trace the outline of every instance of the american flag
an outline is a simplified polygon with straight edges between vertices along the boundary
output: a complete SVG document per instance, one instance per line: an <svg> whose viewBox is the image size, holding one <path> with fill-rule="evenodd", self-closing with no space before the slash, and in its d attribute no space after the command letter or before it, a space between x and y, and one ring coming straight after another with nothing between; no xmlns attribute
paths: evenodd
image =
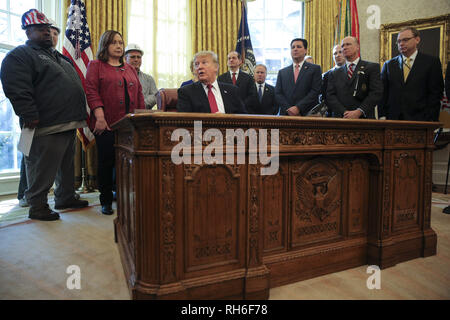
<svg viewBox="0 0 450 320"><path fill-rule="evenodd" d="M82 82L84 89L85 87L85 79L88 62L93 59L90 34L86 16L86 9L82 0L71 0L71 4L68 10L68 17L64 40L63 50L63 54L71 60ZM78 135L82 142L84 150L94 141L94 136L87 126L86 128L78 129ZM89 119L90 111L89 106L86 104L86 111Z"/></svg>

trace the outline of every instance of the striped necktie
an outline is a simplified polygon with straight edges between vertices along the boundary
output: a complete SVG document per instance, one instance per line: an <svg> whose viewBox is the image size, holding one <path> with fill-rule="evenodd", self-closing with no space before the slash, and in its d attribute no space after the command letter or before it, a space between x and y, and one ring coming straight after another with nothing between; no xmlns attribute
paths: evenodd
<svg viewBox="0 0 450 320"><path fill-rule="evenodd" d="M348 79L351 79L352 78L355 66L352 62L349 66L347 73L348 77Z"/></svg>
<svg viewBox="0 0 450 320"><path fill-rule="evenodd" d="M404 81L405 83L407 79L411 68L410 64L411 60L410 58L406 58L406 60L404 60L403 73L404 77Z"/></svg>

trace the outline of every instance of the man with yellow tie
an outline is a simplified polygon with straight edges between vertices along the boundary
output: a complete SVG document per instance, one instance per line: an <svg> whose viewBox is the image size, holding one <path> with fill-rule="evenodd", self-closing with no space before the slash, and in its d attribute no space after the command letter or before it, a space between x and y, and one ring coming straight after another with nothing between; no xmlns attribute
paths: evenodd
<svg viewBox="0 0 450 320"><path fill-rule="evenodd" d="M397 39L398 50L400 54L385 63L381 73L381 77L384 88L380 111L387 119L396 120L429 121L438 121L440 106L440 100L442 96L444 86L440 59L417 51L417 47L420 42L420 36L418 30L412 27L405 27L399 33Z"/></svg>

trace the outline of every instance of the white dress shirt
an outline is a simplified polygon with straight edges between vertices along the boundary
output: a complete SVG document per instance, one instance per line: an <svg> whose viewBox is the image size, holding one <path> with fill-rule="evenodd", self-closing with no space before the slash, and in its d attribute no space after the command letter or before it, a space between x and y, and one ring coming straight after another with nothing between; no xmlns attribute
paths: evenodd
<svg viewBox="0 0 450 320"><path fill-rule="evenodd" d="M409 63L410 69L411 70L415 60L418 53L418 50L417 50L409 57L410 61ZM402 54L402 59L403 63L406 61L407 57L403 55Z"/></svg>
<svg viewBox="0 0 450 320"><path fill-rule="evenodd" d="M346 61L346 66L347 70L349 69L349 65L353 63L355 65L355 69L360 60L360 57L359 57L353 61Z"/></svg>
<svg viewBox="0 0 450 320"><path fill-rule="evenodd" d="M233 73L235 73L235 77L236 81L237 81L239 74L240 69L238 69L238 70L234 72L230 70L229 73L230 71L230 76L232 80L233 77Z"/></svg>
<svg viewBox="0 0 450 320"><path fill-rule="evenodd" d="M261 100L264 95L265 83L264 81L264 83L260 84L256 82L255 82L257 93L258 96L259 92L259 88L261 84L261 88L262 91Z"/></svg>
<svg viewBox="0 0 450 320"><path fill-rule="evenodd" d="M303 61L299 63L299 72L300 72L305 61L304 59ZM295 75L295 68L296 64L297 63L293 62L293 71Z"/></svg>
<svg viewBox="0 0 450 320"><path fill-rule="evenodd" d="M219 111L216 113L225 113L225 110L223 101L220 90L217 80L216 80L211 84L212 86L212 88L211 89L215 97L216 103ZM208 87L203 82L202 85L205 91L207 98L208 96Z"/></svg>

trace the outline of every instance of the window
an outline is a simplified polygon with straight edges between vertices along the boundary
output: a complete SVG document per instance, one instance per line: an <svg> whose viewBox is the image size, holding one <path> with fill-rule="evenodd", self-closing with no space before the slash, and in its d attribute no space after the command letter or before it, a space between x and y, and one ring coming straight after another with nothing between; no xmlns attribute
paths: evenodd
<svg viewBox="0 0 450 320"><path fill-rule="evenodd" d="M267 77L266 81L270 84L275 85L278 72L281 69L292 63L290 52L290 43L293 38L303 37L303 2L296 0L284 0L280 1L266 0L255 0L247 3L248 9L248 21L251 39L256 61L258 63L264 63L267 67Z"/></svg>
<svg viewBox="0 0 450 320"><path fill-rule="evenodd" d="M0 175L6 174L20 170L20 160L22 156L17 149L17 145L20 133L19 121L8 99L5 96L0 83ZM22 44L26 41L26 36L21 27L21 17L24 12L32 8L39 8L40 1L34 0L2 0L0 3L0 65L8 51L12 49L16 46Z"/></svg>
<svg viewBox="0 0 450 320"><path fill-rule="evenodd" d="M173 0L169 1L165 0L131 0L130 4L128 30L128 43L136 43L144 50L144 54L141 69L144 72L153 76L157 84L157 88L173 88L177 87L184 81L190 78L186 71L189 69L188 52L189 38L187 21L189 10L188 0Z"/></svg>

